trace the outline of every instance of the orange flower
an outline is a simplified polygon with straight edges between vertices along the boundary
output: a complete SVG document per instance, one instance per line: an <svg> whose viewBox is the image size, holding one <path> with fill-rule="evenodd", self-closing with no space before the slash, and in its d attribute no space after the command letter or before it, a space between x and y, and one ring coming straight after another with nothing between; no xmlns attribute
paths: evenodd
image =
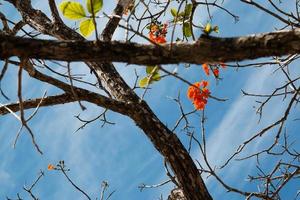
<svg viewBox="0 0 300 200"><path fill-rule="evenodd" d="M205 62L202 66L203 69L206 75L209 76L210 72L209 74L209 65L206 63Z"/></svg>
<svg viewBox="0 0 300 200"><path fill-rule="evenodd" d="M47 168L49 170L54 170L55 169L54 165L50 164L49 164Z"/></svg>
<svg viewBox="0 0 300 200"><path fill-rule="evenodd" d="M201 84L204 88L208 87L209 83L208 81L203 81L205 80L201 81L200 86Z"/></svg>
<svg viewBox="0 0 300 200"><path fill-rule="evenodd" d="M219 68L222 67L223 69L226 68L226 64L225 63L213 64L209 64L205 63L201 65L203 66L202 67L205 73L205 74L209 76L211 67L212 67L212 71L214 75L214 76L218 78L219 76Z"/></svg>
<svg viewBox="0 0 300 200"><path fill-rule="evenodd" d="M203 88L202 91L202 95L206 98L208 98L210 94L210 92L208 88Z"/></svg>
<svg viewBox="0 0 300 200"><path fill-rule="evenodd" d="M214 69L213 70L213 74L216 75L214 76L218 78L219 76L219 70L220 69L216 68Z"/></svg>
<svg viewBox="0 0 300 200"><path fill-rule="evenodd" d="M163 24L157 23L153 23L150 25L150 29L149 36L150 40L154 42L159 44L163 44L167 42L166 39L167 29L167 25L166 23L162 25Z"/></svg>
<svg viewBox="0 0 300 200"><path fill-rule="evenodd" d="M165 37L157 37L154 41L157 43L161 44L166 43L166 41Z"/></svg>
<svg viewBox="0 0 300 200"><path fill-rule="evenodd" d="M203 110L205 107L205 103L200 101L196 103L195 101L194 104L195 109L199 110Z"/></svg>
<svg viewBox="0 0 300 200"><path fill-rule="evenodd" d="M197 94L201 91L197 88L199 88L200 83L198 82L196 83L192 86L189 87L188 90L187 94L188 98L192 100L192 99L196 98L194 97L198 95Z"/></svg>
<svg viewBox="0 0 300 200"><path fill-rule="evenodd" d="M188 88L187 94L188 98L192 101L195 108L195 109L199 110L203 110L204 109L206 104L207 104L207 99L209 98L210 92L208 88L207 88L209 83L206 81L200 81L202 82L197 82L193 84L193 85Z"/></svg>

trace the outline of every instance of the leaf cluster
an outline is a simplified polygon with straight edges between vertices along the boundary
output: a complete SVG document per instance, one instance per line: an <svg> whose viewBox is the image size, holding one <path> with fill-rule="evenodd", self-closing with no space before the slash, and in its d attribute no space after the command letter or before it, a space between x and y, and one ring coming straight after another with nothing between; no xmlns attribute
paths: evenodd
<svg viewBox="0 0 300 200"><path fill-rule="evenodd" d="M63 1L59 6L59 8L65 18L72 20L80 20L79 29L81 34L85 37L86 37L90 36L95 29L94 17L95 17L98 12L102 9L103 5L103 0L87 0L86 3L86 8L89 14L86 14L85 10L82 4L78 2L72 1Z"/></svg>
<svg viewBox="0 0 300 200"><path fill-rule="evenodd" d="M183 35L186 37L191 37L192 35L191 17L192 13L193 5L191 4L187 4L185 7L184 11L179 12L177 9L173 8L171 9L171 13L174 18L173 21L175 23L181 22L183 25Z"/></svg>
<svg viewBox="0 0 300 200"><path fill-rule="evenodd" d="M139 86L142 88L144 88L148 86L148 85L160 80L161 80L161 76L159 72L159 67L157 66L147 66L146 69L147 76L143 78L139 81Z"/></svg>

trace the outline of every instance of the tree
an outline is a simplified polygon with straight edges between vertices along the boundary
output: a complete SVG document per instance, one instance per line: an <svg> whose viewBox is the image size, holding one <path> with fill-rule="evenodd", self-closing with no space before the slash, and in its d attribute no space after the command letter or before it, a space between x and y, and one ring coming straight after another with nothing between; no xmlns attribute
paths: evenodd
<svg viewBox="0 0 300 200"><path fill-rule="evenodd" d="M86 108L83 102L87 102L104 108L104 112L92 121L86 121L77 116L84 126L100 118L104 124L112 123L105 117L108 111L119 113L132 119L148 138L164 159L169 180L162 184L172 182L176 187L171 191L169 199L203 200L204 199L213 199L202 178L211 175L218 181L220 187L249 199L253 198L266 199L281 199L282 191L288 183L296 183L300 172L299 161L300 155L293 142L289 141L287 122L297 116L297 107L299 99L299 75L289 72L289 66L298 59L300 37L299 22L299 1L293 2L294 9L288 10L282 8L292 3L268 0L265 4L250 0L241 0L240 2L264 12L278 20L281 31L229 38L216 37L212 35L219 32L219 26L212 24L212 9L223 11L238 22L238 17L220 1L197 1L193 0L171 1L143 1L119 0L110 16L100 11L107 2L99 0L87 0L86 8L76 1L57 2L48 0L51 16L32 6L31 0L5 0L1 6L13 6L21 16L20 22L16 22L8 18L9 13L0 13L2 28L0 35L0 57L3 62L0 82L7 76L6 72L9 67L14 65L18 67L17 82L17 102L2 104L0 108L0 115L12 114L22 124L14 142L15 146L23 128L30 136L34 147L41 155L43 151L35 137L35 131L30 128L29 123L41 107L51 106L74 102L79 104L83 112ZM242 162L257 158L259 175L248 177L253 181L258 181L258 185L262 184L260 190L242 190L224 182L215 166L211 165L206 149L205 128L206 115L204 111L207 100L226 101L208 90L208 82L199 80L199 83L192 83L189 79L176 72L167 70L164 64L179 64L182 63L201 65L207 75L212 74L216 81L220 81L220 75L225 67L232 68L273 66L285 76L285 82L268 94L258 94L242 91L244 95L259 98L257 112L261 118L266 105L275 98L284 97L286 107L280 118L263 127L239 145L237 149L219 169L225 168L237 158ZM144 99L145 93L156 93L149 90L152 85L160 83L165 76L172 76L189 85L188 96L194 105L196 110L189 112L185 111L180 97L174 99L180 109L180 117L173 129L169 127L157 117ZM22 90L24 71L32 78L60 89L62 93L30 99L23 98L27 91ZM146 76L141 79L137 74L137 80L133 87L129 86L118 72L112 62L124 62L128 64L146 65ZM97 79L97 84L92 84L88 78L82 80L72 74L72 65L74 61L84 62L93 77ZM273 133L274 141L249 155L243 155L244 149ZM56 165L49 164L48 169L61 171L72 185L87 198L91 199L88 194L75 184L67 174L68 170L63 160ZM198 137L190 124L191 116L201 114L202 137ZM260 167L259 158L275 159L271 165L274 169L266 172ZM184 146L176 133L177 126L182 126L182 130L189 138L189 146ZM118 29L126 30L126 41L112 41L113 34ZM196 144L203 159L195 161L190 154L191 144ZM208 22L202 25L197 17L204 9L208 14ZM260 61L256 60L252 63L237 63L245 60L262 58L271 56L271 59ZM61 16L74 20L80 25L67 25ZM57 72L50 66L55 64L66 70L66 74ZM23 187L36 200L31 188L36 185L36 181L31 187ZM105 28L98 26L104 18L108 19ZM27 117L26 110L36 108L31 115ZM4 98L9 99L2 87L0 92ZM134 42L138 38L144 39L148 43ZM140 97L134 90L144 89ZM103 193L107 188L107 183L103 182ZM88 38L91 33L95 33L95 39ZM40 70L37 66L42 66L49 71ZM56 61L66 61L68 64L60 63ZM55 78L50 72L55 74L60 78ZM99 18L99 13L104 16ZM146 188L147 184L140 187ZM37 180L41 179L42 173Z"/></svg>

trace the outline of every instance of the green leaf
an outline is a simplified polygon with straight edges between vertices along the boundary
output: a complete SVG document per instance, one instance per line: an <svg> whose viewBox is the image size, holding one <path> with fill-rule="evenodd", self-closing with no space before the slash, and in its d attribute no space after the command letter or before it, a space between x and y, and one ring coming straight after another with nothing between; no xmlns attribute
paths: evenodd
<svg viewBox="0 0 300 200"><path fill-rule="evenodd" d="M149 84L149 78L147 77L145 77L139 81L139 87L144 88Z"/></svg>
<svg viewBox="0 0 300 200"><path fill-rule="evenodd" d="M151 80L150 83L154 82L152 81L157 81L161 80L161 77L159 73L157 72L156 72L151 76Z"/></svg>
<svg viewBox="0 0 300 200"><path fill-rule="evenodd" d="M177 16L177 10L174 8L172 8L171 11L172 16L175 17Z"/></svg>
<svg viewBox="0 0 300 200"><path fill-rule="evenodd" d="M63 1L59 6L60 11L62 12L63 16L69 19L75 20L77 19L81 19L85 17L86 17L86 15L83 7L80 3L71 1Z"/></svg>
<svg viewBox="0 0 300 200"><path fill-rule="evenodd" d="M187 4L185 8L184 14L185 12L185 17L190 17L192 11L193 5L191 4Z"/></svg>
<svg viewBox="0 0 300 200"><path fill-rule="evenodd" d="M79 26L81 34L85 37L87 37L91 35L91 34L95 29L95 25L93 21L93 19L87 19L85 20L80 22L80 26Z"/></svg>
<svg viewBox="0 0 300 200"><path fill-rule="evenodd" d="M192 36L192 32L191 28L190 23L187 22L183 24L183 33L185 37L191 37Z"/></svg>
<svg viewBox="0 0 300 200"><path fill-rule="evenodd" d="M94 15L102 9L103 5L103 0L87 0L87 1L86 5L89 13L93 14L92 10L94 11Z"/></svg>
<svg viewBox="0 0 300 200"><path fill-rule="evenodd" d="M147 66L146 69L147 76L143 78L139 81L139 86L143 88L152 83L155 81L157 81L161 80L161 77L159 73L159 68L156 64L155 66Z"/></svg>
<svg viewBox="0 0 300 200"><path fill-rule="evenodd" d="M147 74L151 74L155 73L160 69L156 66L147 66L146 68L146 72Z"/></svg>
<svg viewBox="0 0 300 200"><path fill-rule="evenodd" d="M183 11L179 13L178 16L184 17L185 16L185 12Z"/></svg>
<svg viewBox="0 0 300 200"><path fill-rule="evenodd" d="M157 81L161 80L161 76L160 76L159 72L154 72L153 74L149 74L149 75L143 78L139 81L139 85L141 88L145 88L146 87L150 84L151 84L155 81Z"/></svg>

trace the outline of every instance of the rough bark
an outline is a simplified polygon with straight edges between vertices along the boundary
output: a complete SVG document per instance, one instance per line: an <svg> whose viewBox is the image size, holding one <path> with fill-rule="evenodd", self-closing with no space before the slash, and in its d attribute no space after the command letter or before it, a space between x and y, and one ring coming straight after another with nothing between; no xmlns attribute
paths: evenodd
<svg viewBox="0 0 300 200"><path fill-rule="evenodd" d="M172 190L170 196L169 195L168 200L186 200L186 198L185 198L183 193L181 189L175 188L177 189Z"/></svg>
<svg viewBox="0 0 300 200"><path fill-rule="evenodd" d="M64 37L64 39L70 39L74 41L41 40L4 35L0 35L0 58L4 59L13 56L41 59L48 59L64 61L80 61L117 62L125 62L131 64L166 64L189 63L194 64L226 62L260 58L262 57L277 56L300 53L300 29L294 29L296 30L282 31L232 38L201 37L196 43L176 43L163 45L143 44L120 42L114 41L112 42L107 39L107 35L103 36L107 40L98 42L90 41L78 41L80 36L75 38L70 34L71 37ZM111 29L106 30L111 31Z"/></svg>

